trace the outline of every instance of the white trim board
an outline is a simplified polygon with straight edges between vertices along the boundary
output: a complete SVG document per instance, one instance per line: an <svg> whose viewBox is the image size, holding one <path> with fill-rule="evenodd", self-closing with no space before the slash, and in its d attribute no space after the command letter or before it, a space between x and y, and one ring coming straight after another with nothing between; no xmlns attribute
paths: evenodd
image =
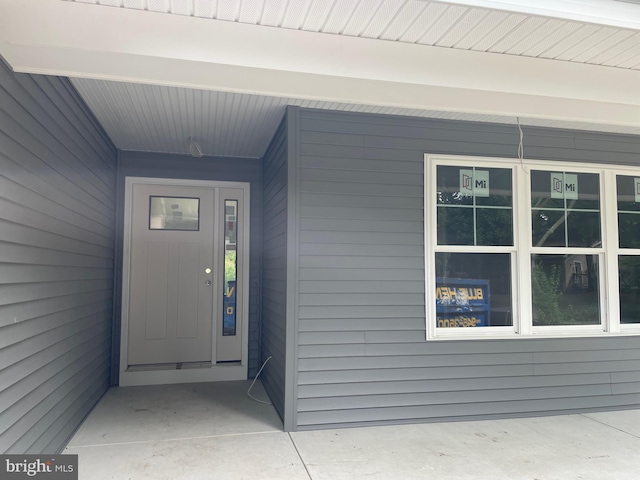
<svg viewBox="0 0 640 480"><path fill-rule="evenodd" d="M16 71L255 94L333 102L445 111L592 123L597 131L597 124L640 127L640 71L538 58L454 49L220 21L55 0L22 0L0 3L0 53Z"/></svg>

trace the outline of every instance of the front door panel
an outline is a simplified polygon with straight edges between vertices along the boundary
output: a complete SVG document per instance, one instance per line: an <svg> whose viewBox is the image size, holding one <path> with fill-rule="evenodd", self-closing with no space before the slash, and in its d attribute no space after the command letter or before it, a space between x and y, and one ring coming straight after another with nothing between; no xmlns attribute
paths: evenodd
<svg viewBox="0 0 640 480"><path fill-rule="evenodd" d="M129 308L128 365L177 364L188 362L212 362L212 339L214 291L213 281L214 223L214 188L135 184L132 192L131 253Z"/></svg>

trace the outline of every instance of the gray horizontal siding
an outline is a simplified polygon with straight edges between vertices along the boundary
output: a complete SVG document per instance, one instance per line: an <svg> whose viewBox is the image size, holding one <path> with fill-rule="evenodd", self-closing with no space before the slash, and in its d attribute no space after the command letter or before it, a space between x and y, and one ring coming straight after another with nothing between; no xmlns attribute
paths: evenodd
<svg viewBox="0 0 640 480"><path fill-rule="evenodd" d="M640 405L640 341L639 337L426 342L425 337L423 187L423 161L425 153L516 157L519 136L515 126L345 113L301 109L300 113L299 250L297 420L300 429L367 424L394 423L577 411ZM525 155L530 158L570 161L640 164L640 139L635 137L526 127L525 132Z"/></svg>
<svg viewBox="0 0 640 480"><path fill-rule="evenodd" d="M110 384L109 374L114 273L116 151L68 81L60 78L14 74L0 61L0 452L19 453L53 453L61 450L70 436Z"/></svg>
<svg viewBox="0 0 640 480"><path fill-rule="evenodd" d="M299 412L298 417L300 430L321 424L324 428L328 427L364 424L397 423L456 419L485 418L492 416L502 417L514 414L518 416L535 414L540 415L598 410L632 406L636 406L640 401L640 393L624 395L612 395L563 397L564 405L558 397L547 399L515 401L491 401L485 402L473 400L473 403L406 406L349 409L341 410L324 410L313 412Z"/></svg>
<svg viewBox="0 0 640 480"><path fill-rule="evenodd" d="M215 181L246 182L250 184L250 236L249 269L249 353L248 377L254 377L260 366L260 299L261 295L260 276L261 263L262 195L261 165L259 159L214 157L196 158L186 155L125 151L119 154L119 195L118 224L122 229L124 206L124 183L127 176L138 177L173 178ZM121 313L121 295L122 291L120 261L118 265L116 291L116 307L114 327L114 360L112 370L112 375L116 384L119 373L119 360ZM123 237L122 233L118 236L117 251L117 258L122 259Z"/></svg>
<svg viewBox="0 0 640 480"><path fill-rule="evenodd" d="M263 159L263 224L262 311L262 350L263 360L271 357L262 374L262 381L278 414L284 421L286 400L285 395L286 347L287 268L287 255L288 151L287 123L285 118L280 125Z"/></svg>
<svg viewBox="0 0 640 480"><path fill-rule="evenodd" d="M391 382L359 382L316 384L303 385L299 387L300 399L335 398L343 397L398 394L397 391L406 391L410 394L424 393L463 392L469 393L475 391L492 392L500 394L501 390L545 388L573 386L605 385L612 379L608 373L570 375L564 374L549 376L520 376L516 377L502 376L494 376L489 384L485 378L476 377L436 379L402 380Z"/></svg>

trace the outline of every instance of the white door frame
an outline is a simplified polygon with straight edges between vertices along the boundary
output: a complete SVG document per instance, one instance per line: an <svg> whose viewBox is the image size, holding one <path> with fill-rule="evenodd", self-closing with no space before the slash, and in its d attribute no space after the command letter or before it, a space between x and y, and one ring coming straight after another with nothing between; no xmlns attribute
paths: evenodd
<svg viewBox="0 0 640 480"><path fill-rule="evenodd" d="M234 380L243 380L247 378L248 364L249 296L250 209L249 211L250 183L140 177L125 177L125 188L123 248L122 297L120 340L120 362L119 385L126 386L204 382ZM242 189L244 206L242 224L243 232L242 293L242 304L237 307L241 309L242 333L242 354L240 363L215 365L215 357L212 357L212 367L163 370L152 369L128 371L128 360L129 300L131 266L131 248L132 196L134 184L168 185L175 186L221 188L231 188ZM214 222L219 223L218 208L214 208ZM215 347L215 331L212 340L213 349ZM218 279L213 285L221 284L222 280ZM219 271L218 267L213 271Z"/></svg>

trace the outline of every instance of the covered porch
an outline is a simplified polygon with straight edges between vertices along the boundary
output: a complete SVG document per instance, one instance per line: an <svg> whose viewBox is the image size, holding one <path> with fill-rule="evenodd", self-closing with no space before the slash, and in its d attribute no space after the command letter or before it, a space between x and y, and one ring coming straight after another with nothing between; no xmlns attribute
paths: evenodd
<svg viewBox="0 0 640 480"><path fill-rule="evenodd" d="M585 163L607 161L637 166L639 52L638 5L599 0L604 16L541 10L461 6L464 2L381 2L371 10L364 1L309 2L306 12L285 1L276 12L266 3L233 3L235 12L206 10L214 0L125 2L118 0L24 0L0 5L1 194L2 222L0 411L7 420L0 432L0 451L12 453L59 452L96 402L101 401L68 446L67 453L81 453L82 478L356 478L364 476L383 478L459 478L487 471L487 478L536 478L568 472L588 478L633 478L630 462L638 444L638 418L585 416L578 410L638 406L638 336L453 345L425 341L424 197L424 153L512 158L524 149L527 157ZM244 398L248 381L113 389L119 382L122 332L123 205L127 177L236 182L251 184L251 232L247 337L242 365L251 379L265 360L272 357L261 378L277 410ZM547 415L565 410L575 415L548 419L464 423L484 415ZM365 424L370 428L338 431L287 433L296 430ZM416 423L446 419L463 423L384 427L381 422ZM494 39L496 20L511 33ZM513 432L502 448L500 432Z"/></svg>

